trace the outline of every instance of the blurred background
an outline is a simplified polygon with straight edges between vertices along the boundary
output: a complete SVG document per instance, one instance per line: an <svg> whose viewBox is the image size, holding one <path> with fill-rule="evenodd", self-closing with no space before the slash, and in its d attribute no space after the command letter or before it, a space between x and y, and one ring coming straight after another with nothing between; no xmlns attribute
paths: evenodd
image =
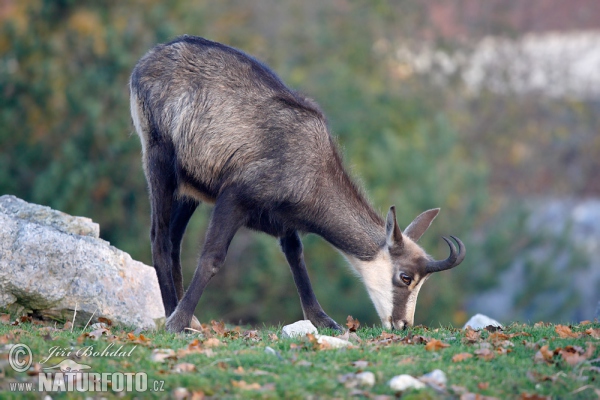
<svg viewBox="0 0 600 400"><path fill-rule="evenodd" d="M328 116L331 132L338 137L348 167L365 188L377 210L384 214L392 203L397 206L401 228L426 208L441 207L442 211L420 244L438 260L448 253L440 235L457 235L467 244L468 256L459 268L434 275L420 292L415 322L434 326L463 324L470 315L478 311L504 322L565 322L592 319L600 297L600 3L596 0L505 0L383 1L317 0L293 1L105 0L0 0L0 194L10 194L72 214L90 217L101 225L101 237L150 265L149 204L140 158L141 146L130 121L127 83L135 62L155 44L187 32L242 49L267 63L288 85L316 99ZM220 318L233 323L290 323L303 317L289 268L273 237L242 230L234 238L224 269L212 280L196 312L202 322ZM340 323L350 314L367 324L380 323L361 282L353 276L340 254L318 237L309 234L303 239L309 272L322 307ZM204 205L195 213L185 238L183 260L187 285L195 267L211 207Z"/></svg>

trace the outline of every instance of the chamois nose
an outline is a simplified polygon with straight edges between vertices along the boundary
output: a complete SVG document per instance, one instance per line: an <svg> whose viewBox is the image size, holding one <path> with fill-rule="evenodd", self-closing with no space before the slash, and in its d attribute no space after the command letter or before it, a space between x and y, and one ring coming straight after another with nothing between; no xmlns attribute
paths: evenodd
<svg viewBox="0 0 600 400"><path fill-rule="evenodd" d="M404 330L408 328L409 324L406 320L399 320L393 322L393 328L396 330Z"/></svg>

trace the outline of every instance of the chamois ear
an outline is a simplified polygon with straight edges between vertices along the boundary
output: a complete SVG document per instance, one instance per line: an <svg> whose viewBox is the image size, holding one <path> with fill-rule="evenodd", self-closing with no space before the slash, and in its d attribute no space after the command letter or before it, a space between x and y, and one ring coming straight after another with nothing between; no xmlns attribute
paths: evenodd
<svg viewBox="0 0 600 400"><path fill-rule="evenodd" d="M397 223L395 210L395 206L391 206L386 219L386 237L387 245L390 247L401 245L402 241L402 233Z"/></svg>
<svg viewBox="0 0 600 400"><path fill-rule="evenodd" d="M429 227L441 209L435 208L424 212L414 219L405 230L404 234L414 241L418 241L423 234Z"/></svg>

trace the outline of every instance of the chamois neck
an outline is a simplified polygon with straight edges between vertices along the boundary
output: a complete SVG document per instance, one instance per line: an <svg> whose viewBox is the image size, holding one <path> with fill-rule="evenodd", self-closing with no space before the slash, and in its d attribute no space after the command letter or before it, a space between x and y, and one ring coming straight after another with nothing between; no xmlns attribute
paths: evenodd
<svg viewBox="0 0 600 400"><path fill-rule="evenodd" d="M335 182L329 182L323 190L323 196L327 198L326 204L322 204L322 208L320 214L322 218L318 223L318 229L317 233L339 250L348 256L354 257L360 260L368 261L376 257L385 242L385 222L373 208L359 189L342 170Z"/></svg>

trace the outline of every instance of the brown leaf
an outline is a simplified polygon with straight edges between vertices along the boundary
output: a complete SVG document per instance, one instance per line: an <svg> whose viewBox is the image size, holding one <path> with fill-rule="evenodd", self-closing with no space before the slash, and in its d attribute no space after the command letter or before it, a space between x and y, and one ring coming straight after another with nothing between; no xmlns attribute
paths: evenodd
<svg viewBox="0 0 600 400"><path fill-rule="evenodd" d="M65 331L70 331L72 329L73 325L74 324L70 321L66 321L62 329Z"/></svg>
<svg viewBox="0 0 600 400"><path fill-rule="evenodd" d="M474 354L478 356L478 358L488 361L492 360L494 358L495 354L493 351L488 348L481 348L474 351Z"/></svg>
<svg viewBox="0 0 600 400"><path fill-rule="evenodd" d="M577 346L567 346L563 349L559 350L560 355L565 361L565 362L571 366L575 366L587 360L594 354L595 348L592 344L588 342L588 347L586 351L583 351L583 349Z"/></svg>
<svg viewBox="0 0 600 400"><path fill-rule="evenodd" d="M600 339L600 328L595 328L597 329L591 328L589 328L585 330L585 334L586 334L596 339Z"/></svg>
<svg viewBox="0 0 600 400"><path fill-rule="evenodd" d="M452 359L453 362L461 362L465 360L473 357L473 355L469 353L458 353L453 356Z"/></svg>
<svg viewBox="0 0 600 400"><path fill-rule="evenodd" d="M173 368L173 371L176 372L180 373L193 372L196 370L196 366L194 364L190 363L178 363L180 364L176 364Z"/></svg>
<svg viewBox="0 0 600 400"><path fill-rule="evenodd" d="M548 345L543 345L540 349L535 355L533 360L537 363L541 363L545 362L548 363L552 363L554 354L552 351L548 350Z"/></svg>
<svg viewBox="0 0 600 400"><path fill-rule="evenodd" d="M558 376L550 376L539 373L535 371L528 371L526 374L527 378L531 380L532 382L537 383L545 381L552 381L552 382L556 381L557 377Z"/></svg>
<svg viewBox="0 0 600 400"><path fill-rule="evenodd" d="M87 335L90 339L94 340L98 340L100 337L104 335L107 336L110 334L110 330L109 330L105 328L100 328L91 332Z"/></svg>
<svg viewBox="0 0 600 400"><path fill-rule="evenodd" d="M428 351L437 351L444 348L451 346L447 344L440 341L436 339L431 339L431 341L425 345L425 349Z"/></svg>
<svg viewBox="0 0 600 400"><path fill-rule="evenodd" d="M397 364L398 365L402 365L411 364L415 362L415 358L411 356L409 356L400 360Z"/></svg>
<svg viewBox="0 0 600 400"><path fill-rule="evenodd" d="M347 318L346 326L347 326L350 332L356 332L360 326L360 323L358 319L354 319L352 316L348 315Z"/></svg>
<svg viewBox="0 0 600 400"><path fill-rule="evenodd" d="M203 342L203 345L209 348L214 347L216 347L224 345L224 343L220 341L216 338L210 338Z"/></svg>
<svg viewBox="0 0 600 400"><path fill-rule="evenodd" d="M244 340L248 340L254 342L258 342L262 340L259 335L258 331L256 330L251 330L243 332L243 336Z"/></svg>
<svg viewBox="0 0 600 400"><path fill-rule="evenodd" d="M218 335L224 336L222 335L224 335L226 331L224 322L223 321L217 322L213 320L211 320L211 324L212 330Z"/></svg>
<svg viewBox="0 0 600 400"><path fill-rule="evenodd" d="M10 324L10 314L0 314L0 323L5 324Z"/></svg>
<svg viewBox="0 0 600 400"><path fill-rule="evenodd" d="M555 328L556 333L558 334L560 338L578 338L580 335L576 333L572 332L571 328L567 326L563 325L556 325Z"/></svg>
<svg viewBox="0 0 600 400"><path fill-rule="evenodd" d="M243 380L238 381L234 380L231 380L231 384L235 387L244 390L261 390L262 388L260 384L255 382L250 384L247 383Z"/></svg>
<svg viewBox="0 0 600 400"><path fill-rule="evenodd" d="M586 325L591 324L591 321L589 320L583 320L585 321L581 321L579 325Z"/></svg>
<svg viewBox="0 0 600 400"><path fill-rule="evenodd" d="M545 323L540 321L541 322L538 322L534 324L534 328L539 328L547 326L549 326L549 323Z"/></svg>
<svg viewBox="0 0 600 400"><path fill-rule="evenodd" d="M159 362L161 363L166 361L169 359L174 359L176 358L175 353L175 351L171 349L154 349L152 352L150 357L151 361L155 362Z"/></svg>
<svg viewBox="0 0 600 400"><path fill-rule="evenodd" d="M544 396L536 394L534 394L522 393L519 397L520 400L549 400L552 398L549 396Z"/></svg>
<svg viewBox="0 0 600 400"><path fill-rule="evenodd" d="M479 382L478 385L477 385L480 390L485 390L489 388L489 382Z"/></svg>
<svg viewBox="0 0 600 400"><path fill-rule="evenodd" d="M462 338L463 343L471 344L474 343L479 342L481 339L481 333L482 332L473 330L469 325L465 331L465 335L463 339Z"/></svg>
<svg viewBox="0 0 600 400"><path fill-rule="evenodd" d="M268 334L269 339L273 341L278 341L278 337L277 334L273 333L269 333L271 334Z"/></svg>
<svg viewBox="0 0 600 400"><path fill-rule="evenodd" d="M99 317L98 320L98 322L103 323L110 327L113 323L112 320L109 319L104 317Z"/></svg>

